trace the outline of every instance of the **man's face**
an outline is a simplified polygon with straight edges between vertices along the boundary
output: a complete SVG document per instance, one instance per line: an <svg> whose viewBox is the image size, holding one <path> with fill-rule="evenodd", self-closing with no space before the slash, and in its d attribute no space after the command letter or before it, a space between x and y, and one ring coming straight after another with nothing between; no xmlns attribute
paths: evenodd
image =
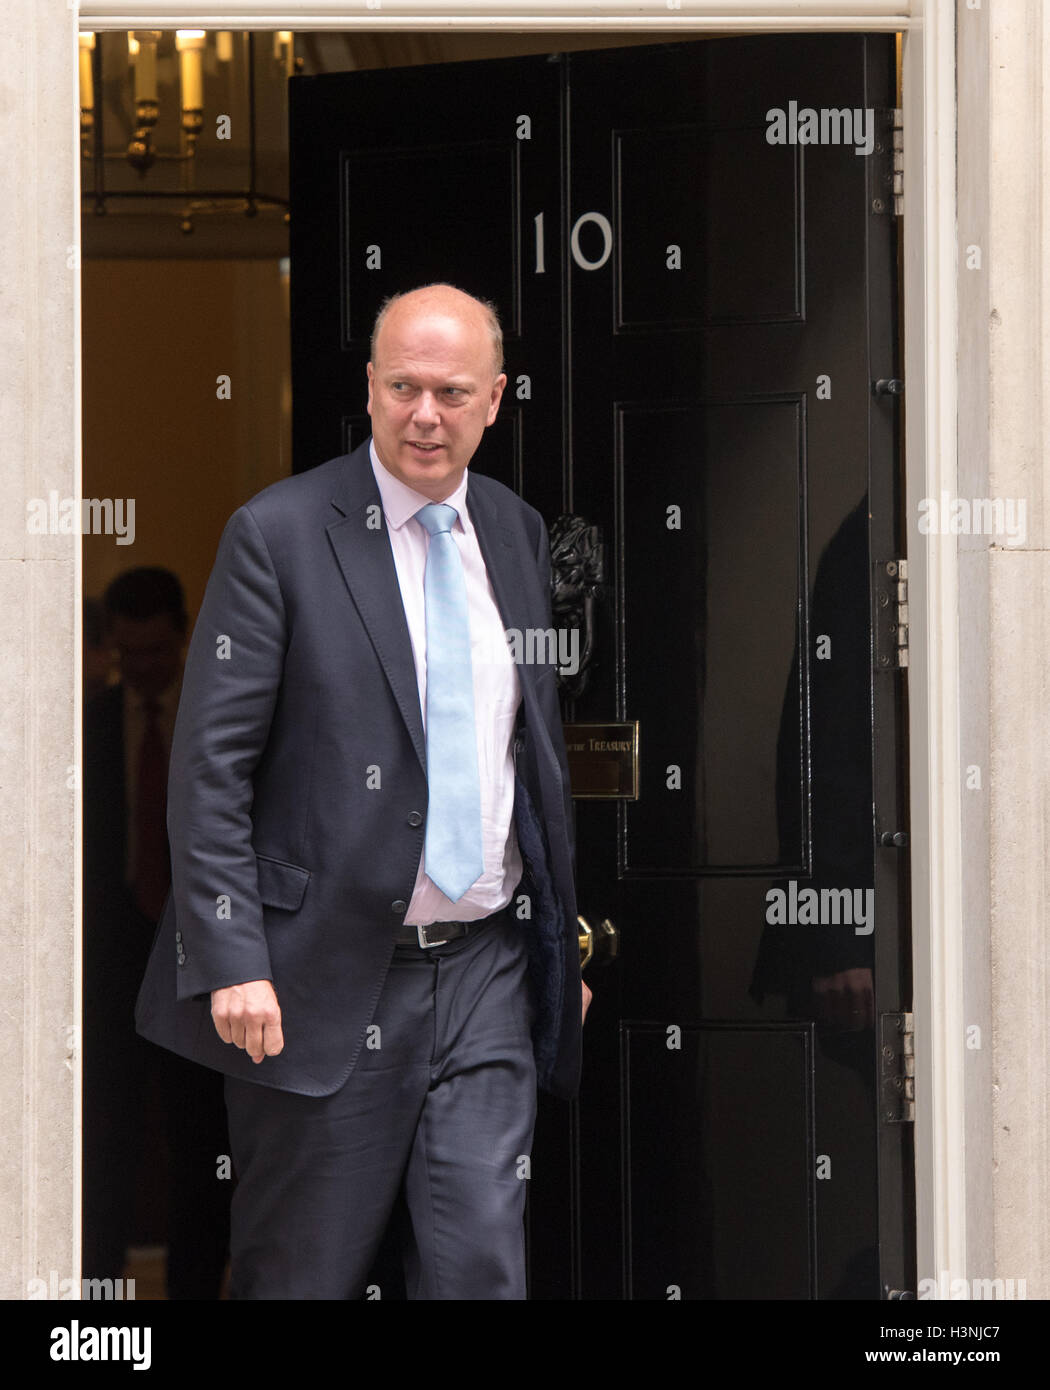
<svg viewBox="0 0 1050 1390"><path fill-rule="evenodd" d="M507 376L495 373L493 344L483 318L464 295L462 308L456 301L414 303L410 295L389 310L376 343L376 361L368 363L368 407L376 450L383 466L407 485L435 501L446 499L457 488L487 426L495 420Z"/></svg>
<svg viewBox="0 0 1050 1390"><path fill-rule="evenodd" d="M177 676L184 637L168 613L160 613L146 620L137 620L121 616L113 617L108 636L110 643L117 651L121 678L129 686L144 697L159 695L171 685Z"/></svg>

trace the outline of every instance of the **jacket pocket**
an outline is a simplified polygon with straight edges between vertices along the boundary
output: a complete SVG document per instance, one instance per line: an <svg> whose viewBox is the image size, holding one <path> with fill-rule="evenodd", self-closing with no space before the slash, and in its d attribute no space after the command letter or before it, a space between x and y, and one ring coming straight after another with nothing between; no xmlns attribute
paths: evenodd
<svg viewBox="0 0 1050 1390"><path fill-rule="evenodd" d="M311 873L304 868L267 856L257 854L258 885L260 900L264 905L286 911L296 911L300 908Z"/></svg>

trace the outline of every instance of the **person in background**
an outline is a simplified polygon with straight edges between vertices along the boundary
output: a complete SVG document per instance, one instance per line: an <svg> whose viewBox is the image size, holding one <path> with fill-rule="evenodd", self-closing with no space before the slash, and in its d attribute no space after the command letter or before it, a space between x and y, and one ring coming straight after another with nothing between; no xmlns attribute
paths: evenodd
<svg viewBox="0 0 1050 1390"><path fill-rule="evenodd" d="M128 1246L135 1238L136 1209L143 1160L158 1144L166 1160L167 1292L170 1299L217 1299L228 1253L230 1180L220 1176L228 1150L221 1078L136 1036L134 1000L171 881L165 818L168 758L181 685L187 618L180 580L165 568L137 568L121 574L109 586L103 599L104 640L116 659L121 680L87 701L84 716L83 1278L121 1278Z"/></svg>

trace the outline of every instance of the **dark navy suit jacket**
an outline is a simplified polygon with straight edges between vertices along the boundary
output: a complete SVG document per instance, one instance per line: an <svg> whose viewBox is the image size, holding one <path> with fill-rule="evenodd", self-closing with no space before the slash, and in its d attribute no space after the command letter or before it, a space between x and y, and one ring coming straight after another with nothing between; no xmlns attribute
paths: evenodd
<svg viewBox="0 0 1050 1390"><path fill-rule="evenodd" d="M169 771L168 821L173 880L135 1010L138 1032L156 1043L233 1076L303 1094L330 1095L345 1082L361 1052L413 888L424 841L427 806L426 752L413 657L394 562L366 442L358 450L269 487L238 509L226 525L187 656ZM581 1000L569 783L553 665L518 665L523 702L515 744L515 820L526 873L511 904L528 899L520 928L527 936L537 1012L533 1035L539 1085L560 1097L575 1094L580 1070ZM468 506L504 625L521 631L550 628L548 537L540 515L499 482L468 473ZM211 990L255 979L272 980L281 1010L285 1050L257 1065L239 1048L220 1041L210 1015Z"/></svg>

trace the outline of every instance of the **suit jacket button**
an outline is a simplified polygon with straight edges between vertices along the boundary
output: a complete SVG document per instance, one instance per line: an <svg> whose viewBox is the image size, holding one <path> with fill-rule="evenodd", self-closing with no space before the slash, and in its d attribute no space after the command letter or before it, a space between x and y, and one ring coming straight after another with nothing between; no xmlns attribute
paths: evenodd
<svg viewBox="0 0 1050 1390"><path fill-rule="evenodd" d="M186 960L186 956L181 950L177 958L178 963L180 966L185 964Z"/></svg>
<svg viewBox="0 0 1050 1390"><path fill-rule="evenodd" d="M175 934L175 939L177 943L181 943L182 939L182 935L181 930L177 930Z"/></svg>
<svg viewBox="0 0 1050 1390"><path fill-rule="evenodd" d="M417 811L413 811L408 814L407 821L408 825L412 827L418 827L422 822L423 816Z"/></svg>
<svg viewBox="0 0 1050 1390"><path fill-rule="evenodd" d="M391 911L398 915L404 914L407 910L407 902L399 899L391 902Z"/></svg>

